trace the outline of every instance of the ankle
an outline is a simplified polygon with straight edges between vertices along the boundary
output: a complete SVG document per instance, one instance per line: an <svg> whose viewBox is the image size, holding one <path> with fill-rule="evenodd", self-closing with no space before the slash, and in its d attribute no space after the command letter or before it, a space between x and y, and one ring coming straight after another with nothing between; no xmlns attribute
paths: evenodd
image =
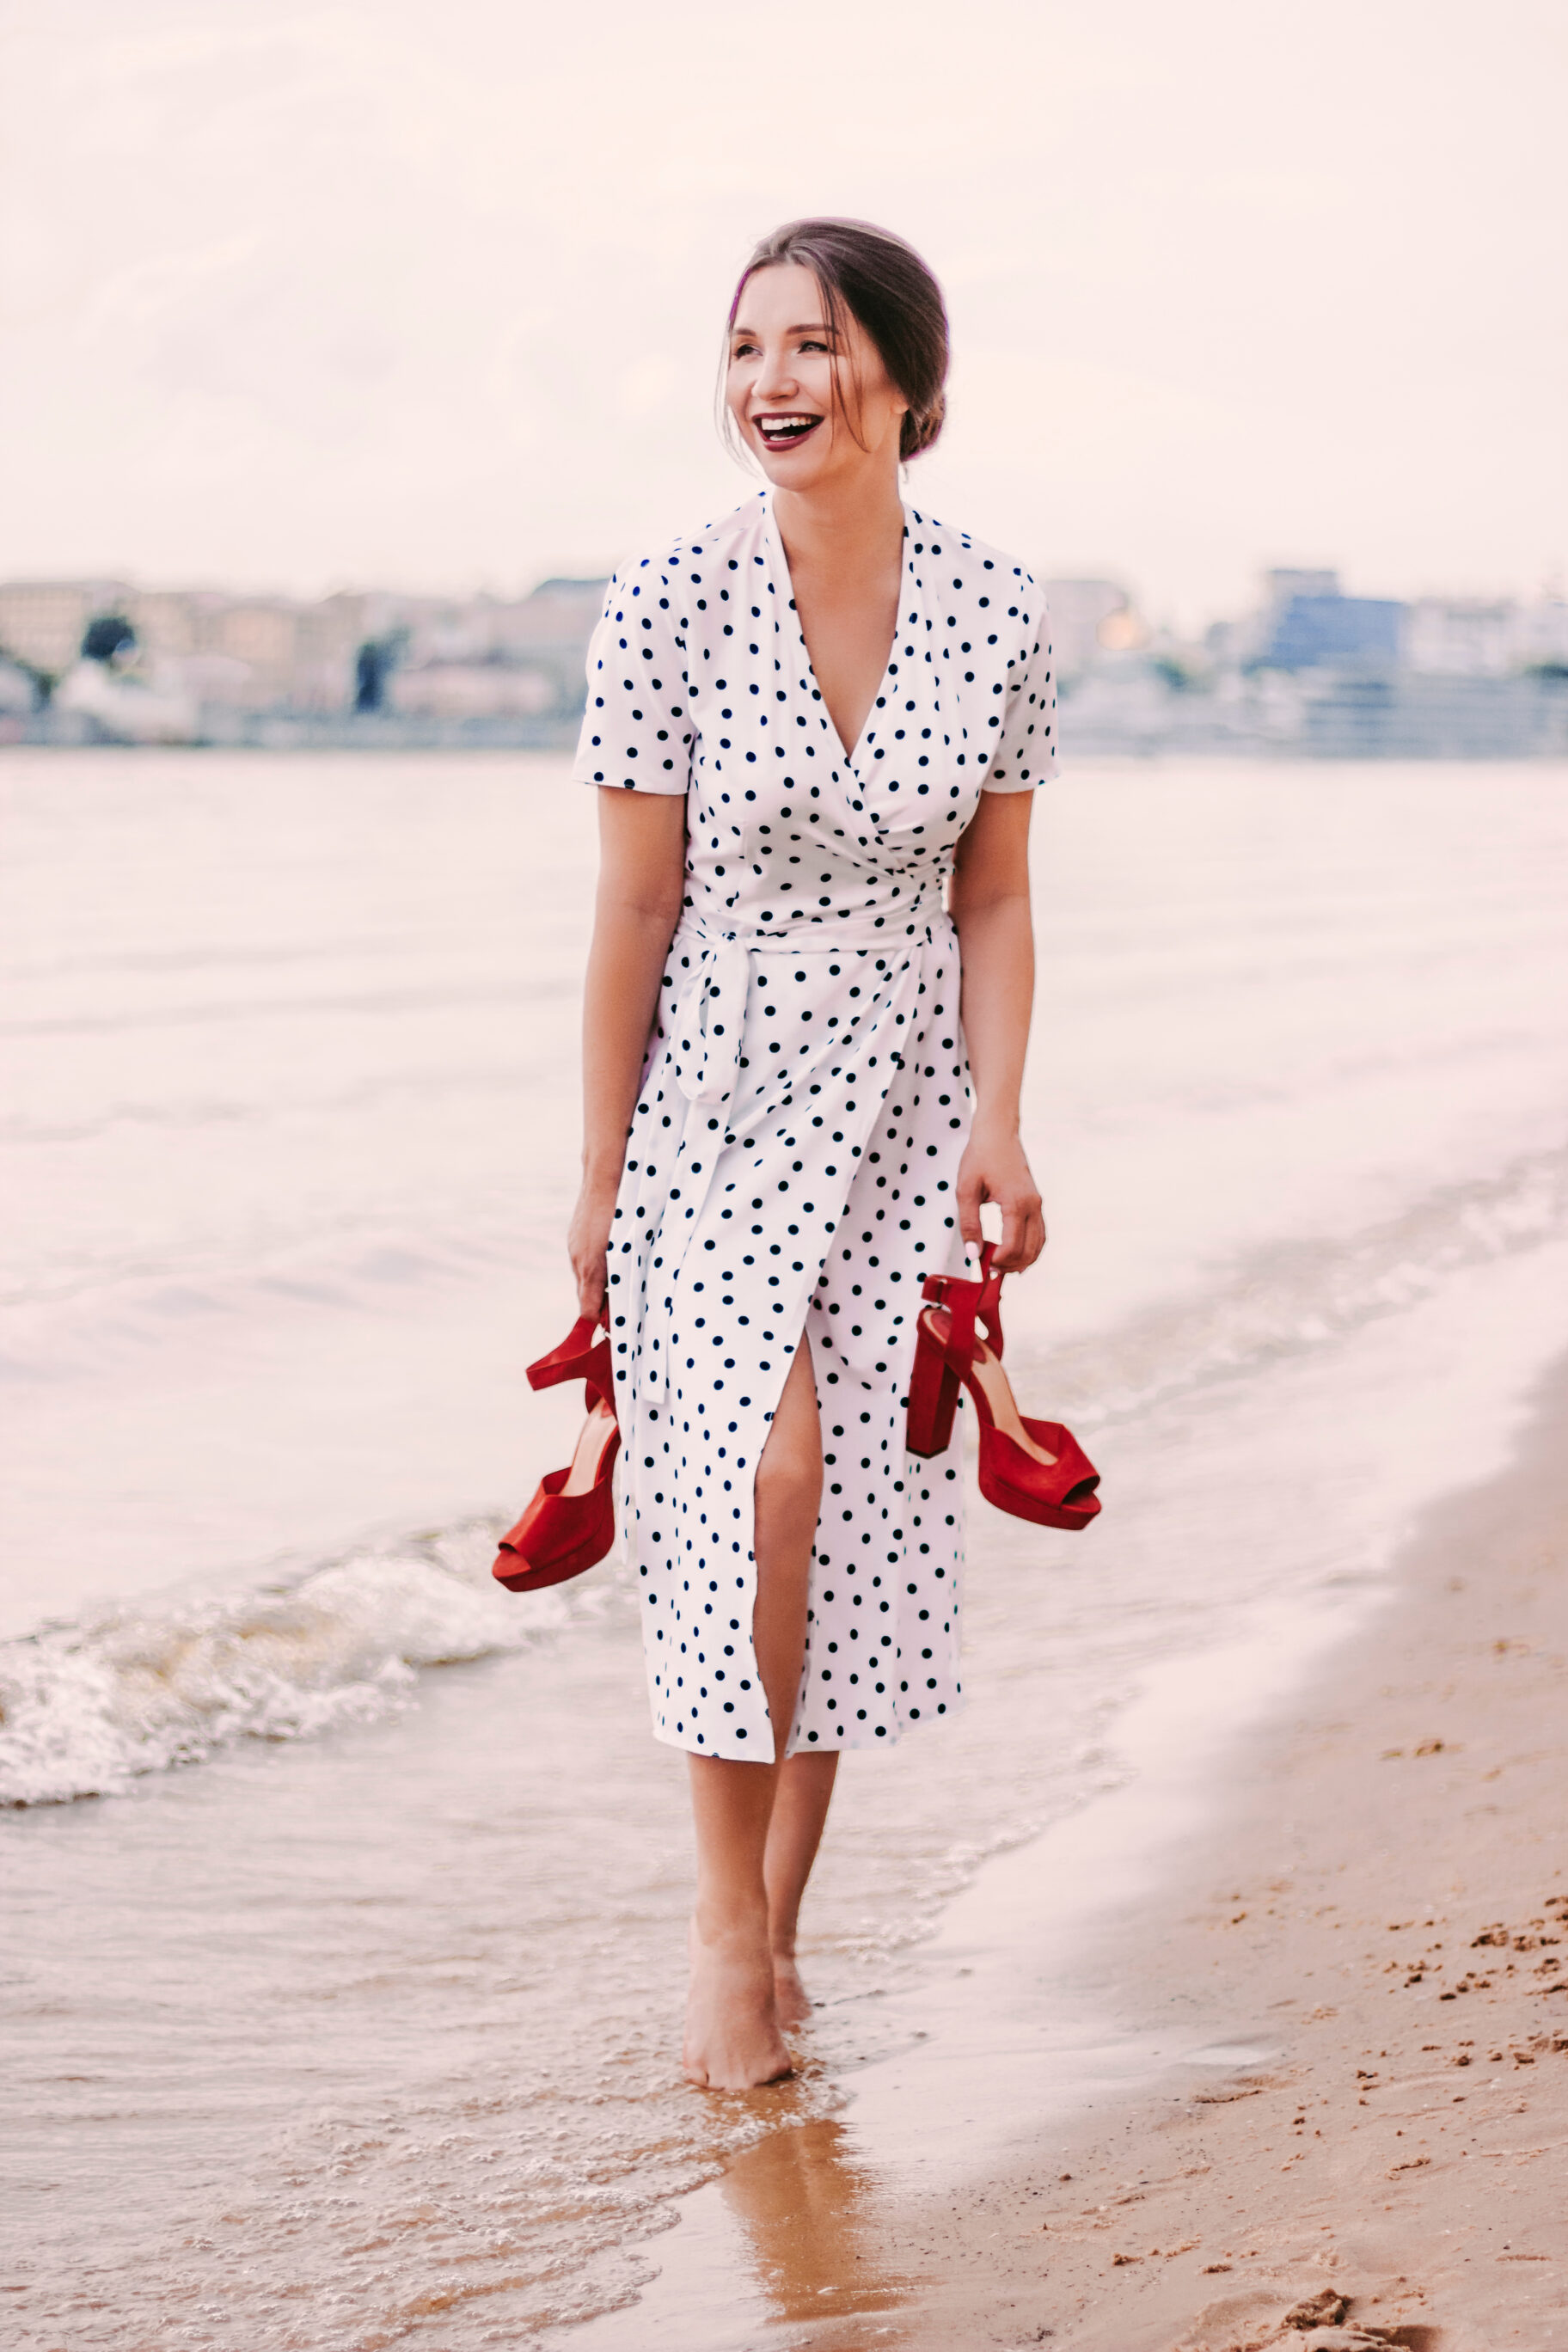
<svg viewBox="0 0 1568 2352"><path fill-rule="evenodd" d="M693 1927L699 1941L706 1947L740 1945L766 1950L769 1947L768 1923L765 1904L730 1894L713 1895L700 1892L692 1912Z"/></svg>

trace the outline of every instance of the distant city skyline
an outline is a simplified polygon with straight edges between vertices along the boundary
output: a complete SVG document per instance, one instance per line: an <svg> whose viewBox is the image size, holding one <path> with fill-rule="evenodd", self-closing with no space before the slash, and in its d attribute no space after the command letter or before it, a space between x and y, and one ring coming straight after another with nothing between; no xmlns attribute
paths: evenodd
<svg viewBox="0 0 1568 2352"><path fill-rule="evenodd" d="M0 582L0 743L250 745L261 748L568 748L584 709L585 655L601 604L602 582L555 578L520 600L342 593L312 602L98 582ZM1347 598L1333 570L1276 569L1255 608L1213 624L1199 640L1152 627L1118 583L1105 579L1047 579L1062 745L1068 756L1121 751L1418 759L1562 757L1568 750L1568 602Z"/></svg>
<svg viewBox="0 0 1568 2352"><path fill-rule="evenodd" d="M719 329L732 275L754 233L799 210L844 210L887 221L925 249L949 289L956 351L948 436L910 476L911 499L1006 546L1041 572L1126 580L1153 618L1190 629L1245 604L1268 565L1334 565L1352 593L1532 596L1568 568L1568 325L1560 288L1564 204L1556 156L1568 19L1547 0L1503 0L1480 21L1456 5L1330 1L1292 19L1226 0L1104 10L1032 0L983 0L957 19L931 0L846 10L799 0L788 39L713 0L677 0L657 15L612 0L584 16L455 0L437 16L405 0L296 9L150 0L130 19L105 0L12 5L0 37L5 236L0 249L0 575L193 583L315 597L342 587L517 595L546 573L593 575L746 494L710 426Z"/></svg>

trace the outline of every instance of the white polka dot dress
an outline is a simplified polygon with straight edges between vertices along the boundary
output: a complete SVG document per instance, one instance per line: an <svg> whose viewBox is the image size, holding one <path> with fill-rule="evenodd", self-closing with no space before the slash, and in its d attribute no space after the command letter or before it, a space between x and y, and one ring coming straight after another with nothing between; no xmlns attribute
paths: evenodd
<svg viewBox="0 0 1568 2352"><path fill-rule="evenodd" d="M1054 694L1043 597L1008 557L906 509L906 577L889 667L854 756L845 756L813 675L766 492L691 538L616 575L588 657L588 708L574 775L585 784L687 795L688 882L634 1119L609 1250L611 1335L623 1444L623 1530L640 1586L653 1727L666 1743L724 1758L771 1760L774 1738L752 1646L754 1473L795 1347L809 1333L824 1438L825 1489L811 1571L806 1652L788 1750L883 1746L958 1705L963 1494L958 1447L928 1462L905 1452L905 1411L922 1279L962 1267L954 1188L972 1100L959 1015L959 956L943 895L956 844L985 790L1028 790L1054 768Z"/></svg>

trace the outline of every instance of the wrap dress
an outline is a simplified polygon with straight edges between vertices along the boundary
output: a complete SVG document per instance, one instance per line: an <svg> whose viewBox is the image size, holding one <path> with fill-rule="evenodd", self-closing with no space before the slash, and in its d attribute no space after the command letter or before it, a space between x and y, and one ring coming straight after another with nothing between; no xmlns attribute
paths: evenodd
<svg viewBox="0 0 1568 2352"><path fill-rule="evenodd" d="M973 1099L960 1020L960 959L943 887L981 792L1031 789L1055 766L1054 694L1044 596L1009 557L905 508L905 576L889 662L858 742L846 753L815 680L768 491L715 523L616 574L588 654L588 701L574 777L592 786L686 795L685 905L665 969L610 1237L608 1304L623 1462L622 1528L639 1586L654 1734L669 1745L725 1758L772 1760L774 1740L752 1641L754 1472L795 1349L808 1332L821 1421L826 1482L811 1570L805 1664L786 1750L882 1746L958 1706L963 1495L959 1446L927 1461L906 1453L905 1416L922 1279L963 1268L954 1192Z"/></svg>

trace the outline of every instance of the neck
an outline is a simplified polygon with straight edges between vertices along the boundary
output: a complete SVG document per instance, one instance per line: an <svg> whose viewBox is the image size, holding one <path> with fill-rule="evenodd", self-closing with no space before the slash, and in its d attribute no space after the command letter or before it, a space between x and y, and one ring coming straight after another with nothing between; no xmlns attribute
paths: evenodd
<svg viewBox="0 0 1568 2352"><path fill-rule="evenodd" d="M773 505L786 556L793 562L798 555L812 563L826 562L839 568L859 562L885 561L889 551L902 541L904 513L895 467L858 467L847 477L805 490L773 489Z"/></svg>

